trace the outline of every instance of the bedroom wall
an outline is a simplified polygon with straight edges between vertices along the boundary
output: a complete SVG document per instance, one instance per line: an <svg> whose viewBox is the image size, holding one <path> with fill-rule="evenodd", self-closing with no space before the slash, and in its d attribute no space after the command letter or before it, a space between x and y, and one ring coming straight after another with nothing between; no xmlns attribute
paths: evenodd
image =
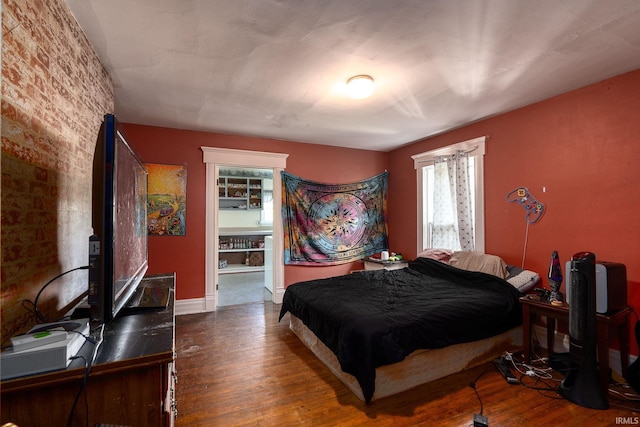
<svg viewBox="0 0 640 427"><path fill-rule="evenodd" d="M180 130L131 124L125 124L124 128L131 144L135 146L144 162L188 165L187 194L186 236L149 236L149 273L176 272L176 289L177 299L202 298L205 293L205 166L203 162L202 146L280 153L289 153L286 170L291 173L315 181L332 183L353 182L378 174L387 169L387 153L371 151L346 149L332 146L299 143L252 137ZM355 268L362 269L362 262L358 262L330 267L313 267L285 266L285 286L300 281L345 274Z"/></svg>
<svg viewBox="0 0 640 427"><path fill-rule="evenodd" d="M46 282L62 272L87 264L88 237L91 233L91 169L96 136L104 113L113 111L114 96L112 83L91 47L68 10L65 2L60 0L2 0L2 155L1 214L2 220L1 317L2 341L35 324L35 317L21 304L24 299L34 300L36 294ZM87 283L86 271L76 271L54 282L44 291L39 301L40 311L54 318L64 312L64 308L86 291Z"/></svg>
<svg viewBox="0 0 640 427"><path fill-rule="evenodd" d="M453 143L484 135L488 136L485 164L485 188L486 252L499 255L509 263L521 266L526 231L525 212L517 203L506 203L506 194L519 186L528 187L531 193L546 206L546 212L539 222L529 227L525 267L540 273L547 288L546 275L552 250L559 250L562 266L575 252L594 251L598 260L624 263L627 269L629 303L640 312L640 223L637 219L640 206L639 166L640 162L640 96L640 69L625 74L504 114L426 139L391 152L389 170L396 179L390 182L390 211L391 245L412 256L416 256L416 182L411 155ZM638 349L632 336L632 354L638 354Z"/></svg>

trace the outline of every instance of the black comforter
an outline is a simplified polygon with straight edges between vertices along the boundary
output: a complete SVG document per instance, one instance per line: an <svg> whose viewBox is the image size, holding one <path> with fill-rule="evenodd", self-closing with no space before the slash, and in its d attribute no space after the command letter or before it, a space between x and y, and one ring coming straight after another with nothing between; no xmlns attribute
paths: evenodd
<svg viewBox="0 0 640 427"><path fill-rule="evenodd" d="M365 401L369 404L374 392L376 367L401 361L415 349L435 349L458 343L469 342L497 335L521 323L521 313L518 300L520 293L506 281L488 274L462 270L431 259L419 258L404 269L364 271L342 276L291 284L285 291L280 319L288 312L299 318L329 348L335 353L343 371L355 376L362 388Z"/></svg>

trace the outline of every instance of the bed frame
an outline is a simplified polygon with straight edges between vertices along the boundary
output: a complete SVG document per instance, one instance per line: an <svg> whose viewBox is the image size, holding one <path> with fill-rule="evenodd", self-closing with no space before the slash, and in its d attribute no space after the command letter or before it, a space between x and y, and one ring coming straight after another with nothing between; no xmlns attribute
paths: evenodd
<svg viewBox="0 0 640 427"><path fill-rule="evenodd" d="M485 363L501 355L506 351L513 351L522 348L522 327L518 326L496 336L473 342L458 344L435 350L417 350L402 361L394 364L382 366L376 369L375 391L372 397L372 401L408 390L412 388ZM290 313L290 328L299 339L361 400L365 400L360 385L354 376L342 371L336 356L300 319Z"/></svg>

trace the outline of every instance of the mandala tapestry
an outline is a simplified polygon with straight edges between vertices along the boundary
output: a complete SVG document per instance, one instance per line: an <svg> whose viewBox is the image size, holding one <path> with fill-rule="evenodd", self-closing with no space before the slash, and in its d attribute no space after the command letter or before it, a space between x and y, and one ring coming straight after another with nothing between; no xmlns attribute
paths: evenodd
<svg viewBox="0 0 640 427"><path fill-rule="evenodd" d="M327 184L308 181L282 171L282 209L284 233L284 264L318 266L343 264L372 255L388 248L386 218L387 172L352 184Z"/></svg>

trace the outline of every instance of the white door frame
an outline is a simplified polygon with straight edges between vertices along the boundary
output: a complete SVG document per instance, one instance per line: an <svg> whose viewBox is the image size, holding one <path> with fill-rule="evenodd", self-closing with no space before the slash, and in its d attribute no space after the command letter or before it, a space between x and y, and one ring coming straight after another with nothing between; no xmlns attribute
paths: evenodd
<svg viewBox="0 0 640 427"><path fill-rule="evenodd" d="M202 146L203 161L206 165L206 181L205 276L206 281L205 290L205 311L215 311L217 304L217 298L216 285L218 281L218 257L217 244L219 236L218 225L218 189L216 172L220 166L231 166L273 169L273 206L274 210L273 221L273 277L274 291L271 298L274 303L281 303L284 293L284 257L283 226L281 212L282 197L281 182L281 173L286 167L287 154L209 147Z"/></svg>

